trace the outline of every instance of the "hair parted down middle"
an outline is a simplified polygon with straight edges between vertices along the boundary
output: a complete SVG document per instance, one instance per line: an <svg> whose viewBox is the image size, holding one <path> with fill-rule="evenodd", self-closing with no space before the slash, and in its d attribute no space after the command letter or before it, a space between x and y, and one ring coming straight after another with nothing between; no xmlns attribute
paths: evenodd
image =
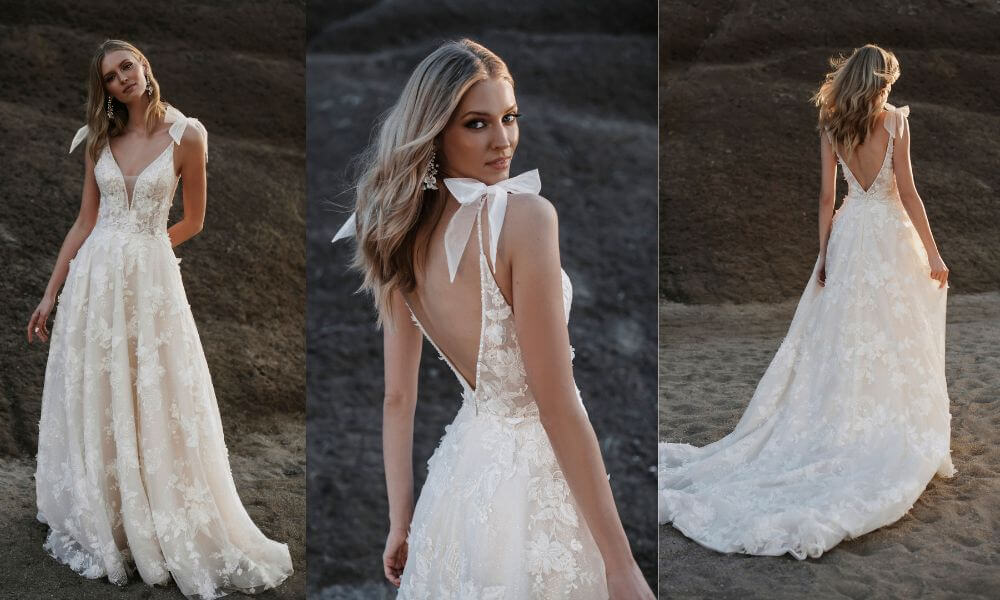
<svg viewBox="0 0 1000 600"><path fill-rule="evenodd" d="M416 284L415 272L425 249L417 247L417 234L425 223L440 217L441 199L448 193L443 185L437 190L423 190L422 180L438 139L467 90L478 81L500 77L514 83L506 64L492 51L468 38L444 43L420 62L410 76L398 100L381 121L375 140L360 157L362 172L357 182L355 212L357 245L351 265L364 275L360 290L371 293L377 312L380 327L392 319L390 301L395 290L410 292Z"/></svg>
<svg viewBox="0 0 1000 600"><path fill-rule="evenodd" d="M130 52L144 71L151 91L150 100L142 118L148 132L152 132L166 114L166 104L161 99L160 88L147 58L139 49L130 43L122 40L108 39L99 45L92 58L89 69L87 81L88 96L87 103L87 115L88 135L86 145L87 153L94 162L98 161L99 154L110 138L122 133L130 118L127 107L116 99L112 98L113 118L107 117L106 108L109 95L105 88L102 64L104 57L111 52L122 50Z"/></svg>
<svg viewBox="0 0 1000 600"><path fill-rule="evenodd" d="M830 132L833 142L845 158L850 157L856 147L864 142L874 127L876 119L884 106L877 100L889 85L893 84L900 76L899 62L894 54L873 44L868 44L860 48L856 48L848 58L836 57L829 61L834 70L827 74L824 82L811 99L819 109L819 128Z"/></svg>

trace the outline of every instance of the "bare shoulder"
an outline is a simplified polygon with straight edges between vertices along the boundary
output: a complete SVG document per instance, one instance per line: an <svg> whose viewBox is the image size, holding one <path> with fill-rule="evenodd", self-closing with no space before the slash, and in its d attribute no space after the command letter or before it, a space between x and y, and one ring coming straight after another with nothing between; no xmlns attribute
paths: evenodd
<svg viewBox="0 0 1000 600"><path fill-rule="evenodd" d="M558 219L555 207L549 200L537 194L527 193L511 194L508 198L508 203L504 226L504 234L509 240L519 242L542 239L558 239Z"/></svg>
<svg viewBox="0 0 1000 600"><path fill-rule="evenodd" d="M178 143L179 147L179 153L183 158L184 162L193 165L203 164L207 159L207 135L200 123L192 119L189 120L181 133Z"/></svg>
<svg viewBox="0 0 1000 600"><path fill-rule="evenodd" d="M179 144L185 152L204 152L207 147L207 139L201 124L189 123L182 132Z"/></svg>

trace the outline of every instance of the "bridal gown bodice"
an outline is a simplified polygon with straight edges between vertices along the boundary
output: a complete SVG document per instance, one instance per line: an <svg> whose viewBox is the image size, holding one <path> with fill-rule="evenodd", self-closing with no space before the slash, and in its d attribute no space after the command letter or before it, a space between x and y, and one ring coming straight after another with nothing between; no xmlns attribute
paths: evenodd
<svg viewBox="0 0 1000 600"><path fill-rule="evenodd" d="M397 599L402 600L480 599L485 600L608 600L602 558L565 480L539 416L538 405L528 384L512 308L502 293L491 270L507 204L507 193L537 193L540 185L535 170L490 187L477 181L445 179L445 184L462 206L449 223L445 241L452 281L470 236L477 236L478 259L480 298L479 342L473 382L466 379L428 335L411 309L410 316L454 373L461 388L462 404L428 462L428 473L413 513L408 540L408 554ZM573 291L568 276L561 270L564 316L568 320ZM488 227L491 244L484 244L483 230Z"/></svg>
<svg viewBox="0 0 1000 600"><path fill-rule="evenodd" d="M893 167L894 150L903 135L909 109L888 106L884 125L890 136L881 166L869 188L862 187L838 153L849 190L833 219L827 250L825 287L818 284L819 257L786 334L732 434L701 448L682 443L659 444L659 518L705 546L723 552L816 557L841 542L895 521L906 513L935 474L949 476L954 473L950 457L949 401L944 373L944 326L946 291L931 279L927 253L902 203Z"/></svg>
<svg viewBox="0 0 1000 600"><path fill-rule="evenodd" d="M108 145L104 146L95 165L94 172L101 199L95 229L124 233L142 234L165 238L168 218L178 180L174 167L174 142L172 138L162 152L137 175L126 177L121 171Z"/></svg>
<svg viewBox="0 0 1000 600"><path fill-rule="evenodd" d="M107 144L100 152L93 171L100 194L97 223L72 260L58 301L43 389L36 476L38 519L51 527L44 549L86 578L104 577L122 586L135 570L147 584L165 584L173 580L187 597L203 599L216 598L231 590L258 591L280 584L292 571L288 547L265 537L246 514L233 483L215 392L166 229L167 219L178 181L172 156L187 127L195 127L204 138L205 128L170 106L166 114L171 143L131 181L123 175ZM84 141L88 131L82 127L72 146Z"/></svg>

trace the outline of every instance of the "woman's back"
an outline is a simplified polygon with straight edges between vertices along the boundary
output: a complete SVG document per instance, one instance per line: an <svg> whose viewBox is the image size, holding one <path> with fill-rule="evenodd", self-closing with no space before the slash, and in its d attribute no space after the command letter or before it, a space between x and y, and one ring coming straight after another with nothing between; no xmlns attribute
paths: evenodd
<svg viewBox="0 0 1000 600"><path fill-rule="evenodd" d="M884 111L877 116L872 129L868 134L864 142L855 147L850 156L844 163L854 176L858 184L866 191L871 188L881 170L885 158L888 151L889 133L885 126L888 111ZM837 148L838 153L842 158L846 155L841 148Z"/></svg>
<svg viewBox="0 0 1000 600"><path fill-rule="evenodd" d="M415 265L416 286L411 292L404 294L407 304L427 335L471 389L476 389L476 368L480 343L482 310L481 305L482 291L479 263L479 244L475 227L465 244L453 282L450 277L445 241L446 229L460 206L449 198L437 222L428 224L425 231L420 233L418 245L424 248L419 264ZM484 206L480 211L480 217L486 225L488 217ZM485 226L482 234L488 239L489 227Z"/></svg>

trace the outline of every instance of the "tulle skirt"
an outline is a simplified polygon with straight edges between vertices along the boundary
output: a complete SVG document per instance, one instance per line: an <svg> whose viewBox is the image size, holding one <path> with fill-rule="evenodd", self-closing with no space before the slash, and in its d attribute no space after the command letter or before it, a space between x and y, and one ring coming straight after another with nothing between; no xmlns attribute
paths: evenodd
<svg viewBox="0 0 1000 600"><path fill-rule="evenodd" d="M720 552L818 557L844 539L856 537L897 520L908 511L934 475L951 476L949 401L944 371L946 290L930 279L927 255L897 196L848 198L836 214L828 246L825 288L817 285L817 264L797 307L791 326L734 431L719 441L700 448L678 443L659 444L659 522L669 522L691 539Z"/></svg>
<svg viewBox="0 0 1000 600"><path fill-rule="evenodd" d="M255 591L279 585L292 571L288 547L265 537L248 517L234 486L215 395L198 333L184 292L178 264L166 234L126 233L97 225L71 263L54 322L43 393L36 478L38 519L51 527L44 547L50 554L87 578L107 577L113 583L124 584L134 569L147 584L164 584L172 578L187 597L215 598L232 589Z"/></svg>
<svg viewBox="0 0 1000 600"><path fill-rule="evenodd" d="M557 600L561 599L604 600L608 599L602 558L576 505L537 415L522 418L504 417L480 407L478 413L471 398L466 400L429 461L428 477L416 505L408 540L409 552L398 596L399 600L418 600L450 598Z"/></svg>

